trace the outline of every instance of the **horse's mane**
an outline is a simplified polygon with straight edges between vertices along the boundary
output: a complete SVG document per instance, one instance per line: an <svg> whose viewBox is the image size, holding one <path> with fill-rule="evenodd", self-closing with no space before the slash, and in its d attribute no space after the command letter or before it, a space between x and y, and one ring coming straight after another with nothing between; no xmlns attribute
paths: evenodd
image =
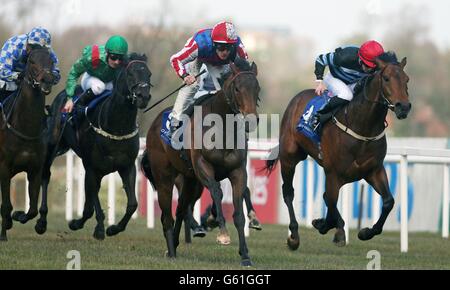
<svg viewBox="0 0 450 290"><path fill-rule="evenodd" d="M387 51L389 52L385 52L379 56L377 58L382 61L387 63L394 64L398 65L399 63L397 57L395 53L391 51Z"/></svg>
<svg viewBox="0 0 450 290"><path fill-rule="evenodd" d="M240 71L251 71L251 67L250 63L246 60L241 58L236 58L234 62L234 63ZM223 75L219 81L219 82L222 87L226 79L228 79L232 73L231 68L230 71L229 71Z"/></svg>
<svg viewBox="0 0 450 290"><path fill-rule="evenodd" d="M127 63L129 63L131 61L136 61L134 60L140 61L147 62L148 59L146 55L145 54L141 54L134 52L133 52L128 55Z"/></svg>

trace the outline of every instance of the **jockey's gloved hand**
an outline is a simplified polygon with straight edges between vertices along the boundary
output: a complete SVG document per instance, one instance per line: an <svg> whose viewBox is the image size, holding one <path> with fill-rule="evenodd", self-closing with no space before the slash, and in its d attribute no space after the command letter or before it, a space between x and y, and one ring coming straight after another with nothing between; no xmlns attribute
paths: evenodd
<svg viewBox="0 0 450 290"><path fill-rule="evenodd" d="M21 71L18 75L16 79L15 78L15 82L18 86L20 84L25 77L25 71Z"/></svg>

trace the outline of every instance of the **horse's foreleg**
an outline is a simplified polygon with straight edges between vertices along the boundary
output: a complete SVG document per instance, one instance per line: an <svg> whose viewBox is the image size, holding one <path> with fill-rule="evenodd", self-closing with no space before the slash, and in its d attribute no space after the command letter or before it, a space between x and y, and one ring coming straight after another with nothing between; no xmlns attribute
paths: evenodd
<svg viewBox="0 0 450 290"><path fill-rule="evenodd" d="M27 172L27 176L29 184L28 186L29 198L29 209L27 213L23 211L17 211L13 213L13 219L20 222L24 224L38 215L38 200L39 196L40 184L42 173L42 169L37 172L30 172L32 171Z"/></svg>
<svg viewBox="0 0 450 290"><path fill-rule="evenodd" d="M358 234L358 238L361 240L368 240L374 237L373 236L381 234L384 224L388 216L394 205L394 199L390 191L387 176L385 170L386 169L382 166L373 172L365 179L375 190L375 191L381 195L383 202L382 211L379 219L372 228L362 228Z"/></svg>
<svg viewBox="0 0 450 290"><path fill-rule="evenodd" d="M247 183L247 175L245 167L232 171L229 177L230 181L232 185L233 193L233 198L234 212L233 216L234 224L237 230L239 239L239 253L241 257L241 266L253 266L249 255L245 237L244 232L245 220L243 210L243 193L246 187Z"/></svg>
<svg viewBox="0 0 450 290"><path fill-rule="evenodd" d="M69 222L68 226L71 230L75 231L83 228L86 221L92 217L94 213L94 206L91 192L96 190L94 189L97 188L97 193L100 187L100 183L96 182L92 177L92 171L90 171L89 177L86 170L85 179L85 201L82 216L80 219L75 219Z"/></svg>
<svg viewBox="0 0 450 290"><path fill-rule="evenodd" d="M127 196L127 206L125 214L117 225L112 225L108 227L106 233L109 237L117 234L125 230L128 223L138 206L135 193L136 173L136 169L134 164L125 170L120 170L119 173L123 182L123 186Z"/></svg>
<svg viewBox="0 0 450 290"><path fill-rule="evenodd" d="M216 219L219 225L220 232L217 237L217 242L223 245L228 245L231 241L229 234L226 228L225 221L222 210L222 203L223 193L220 186L220 183L215 180L215 172L211 164L208 163L203 157L199 156L193 163L196 174L202 184L207 187L211 194L212 199L217 211L217 215Z"/></svg>
<svg viewBox="0 0 450 290"><path fill-rule="evenodd" d="M102 175L98 174L93 170L89 168L84 168L86 169L85 180L85 191L86 201L82 219L80 221L84 223L86 221L85 216L85 212L87 217L90 213L92 217L90 210L92 209L87 209L86 206L93 206L95 210L96 214L96 218L97 224L94 230L94 238L98 240L104 240L105 236L104 222L105 216L101 207L98 195L101 183Z"/></svg>
<svg viewBox="0 0 450 290"><path fill-rule="evenodd" d="M35 230L38 234L42 234L46 232L47 228L47 218L48 208L47 201L48 187L51 175L50 167L46 164L44 167L41 182L42 194L41 205L39 211L40 216L35 226Z"/></svg>
<svg viewBox="0 0 450 290"><path fill-rule="evenodd" d="M10 180L9 178L5 178L0 181L1 186L2 202L0 211L1 211L2 222L2 226L0 236L0 241L7 241L7 230L11 229L12 227L12 217L11 219L12 205L10 199Z"/></svg>

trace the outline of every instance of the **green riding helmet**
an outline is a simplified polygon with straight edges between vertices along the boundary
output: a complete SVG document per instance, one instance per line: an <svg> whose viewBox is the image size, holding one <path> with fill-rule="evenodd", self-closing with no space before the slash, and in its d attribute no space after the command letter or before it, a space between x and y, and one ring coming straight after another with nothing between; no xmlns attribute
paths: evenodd
<svg viewBox="0 0 450 290"><path fill-rule="evenodd" d="M127 54L128 50L128 44L125 38L121 36L117 35L113 35L115 36L110 37L106 43L105 48L108 53L115 54L123 55Z"/></svg>

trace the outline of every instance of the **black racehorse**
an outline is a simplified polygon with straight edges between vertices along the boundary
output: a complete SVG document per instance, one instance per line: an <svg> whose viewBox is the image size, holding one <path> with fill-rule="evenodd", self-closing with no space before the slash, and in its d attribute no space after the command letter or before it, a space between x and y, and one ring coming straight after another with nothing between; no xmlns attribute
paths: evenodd
<svg viewBox="0 0 450 290"><path fill-rule="evenodd" d="M7 240L6 231L12 227L12 218L24 223L38 215L37 209L41 176L45 158L45 147L43 139L45 128L45 96L49 94L54 83L54 77L51 71L53 64L49 51L43 48L34 48L28 58L23 79L20 83L16 96L11 97L1 106L0 131L0 178L2 198L1 208L2 226L0 240ZM24 171L28 174L30 205L28 212L18 211L11 216L12 206L10 199L10 181L18 173Z"/></svg>
<svg viewBox="0 0 450 290"><path fill-rule="evenodd" d="M98 195L102 178L106 175L117 171L121 177L128 201L125 215L118 224L108 227L106 233L109 237L125 230L126 226L137 207L137 201L135 195L135 187L136 173L135 162L139 149L139 141L138 128L136 123L138 110L146 107L150 99L151 73L146 63L148 57L133 53L120 70L115 81L113 92L110 96L91 111L87 113L75 130L68 130L70 125L61 121L61 111L66 99L66 95L64 91L57 96L51 106L51 116L48 120L49 131L47 151L48 155L45 164L42 179L43 196L40 211L40 217L35 229L40 234L46 232L47 198L47 191L51 173L50 167L55 157L62 154L71 149L81 158L86 172L85 179L85 203L82 217L69 222L70 229L77 230L82 228L87 220L92 217L95 208L97 224L94 233L94 238L101 240L105 238L104 220L105 216L102 210ZM61 128L65 128L62 133Z"/></svg>
<svg viewBox="0 0 450 290"><path fill-rule="evenodd" d="M407 85L409 78L403 70L407 62L405 57L400 63L394 53L389 52L383 54L376 59L377 70L362 82L362 89L356 91L353 100L342 110L336 113L331 122L325 124L322 133L321 148L309 139L296 131L297 122L303 113L306 105L315 95L314 90L305 90L296 95L289 104L284 114L281 125L279 145L279 158L267 162L267 169L272 170L277 161L280 160L283 183L282 188L284 200L288 208L290 219L289 228L291 232L287 242L290 249L295 250L299 247L300 241L297 224L293 207L294 190L292 183L296 164L310 156L316 160L324 169L326 177L325 191L323 198L328 209L326 217L313 220L313 226L322 234L326 234L330 229L337 228L333 242L338 246L345 246L344 222L337 208L339 190L344 184L364 179L381 195L383 202L381 215L376 224L371 228L363 228L358 235L359 239L368 240L381 233L387 217L394 205L394 199L390 191L387 177L383 163L386 154L387 146L385 132L385 119L389 109L393 111L398 119L405 119L410 111L411 107Z"/></svg>

